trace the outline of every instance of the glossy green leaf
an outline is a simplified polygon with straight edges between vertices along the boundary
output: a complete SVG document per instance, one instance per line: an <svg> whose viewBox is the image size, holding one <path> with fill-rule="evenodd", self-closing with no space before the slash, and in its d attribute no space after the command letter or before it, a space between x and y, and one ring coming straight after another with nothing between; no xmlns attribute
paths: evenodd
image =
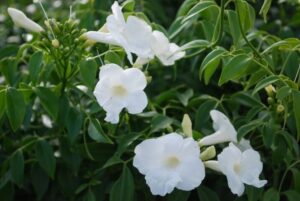
<svg viewBox="0 0 300 201"><path fill-rule="evenodd" d="M300 193L294 190L288 190L283 193L286 197L287 197L288 201L296 201L300 200Z"/></svg>
<svg viewBox="0 0 300 201"><path fill-rule="evenodd" d="M207 83L211 80L210 79L216 70L220 62L223 55L223 54L227 51L222 48L216 48L207 55L204 59L200 68L199 75L200 79L201 79L204 72L204 78L205 84L209 84Z"/></svg>
<svg viewBox="0 0 300 201"><path fill-rule="evenodd" d="M48 175L44 172L39 165L35 164L34 164L31 169L31 182L36 195L37 195L37 199L40 200L44 197L43 196L46 192L48 188L49 184L49 179Z"/></svg>
<svg viewBox="0 0 300 201"><path fill-rule="evenodd" d="M259 14L263 16L265 24L267 21L267 14L271 6L272 0L264 0L264 2L260 10Z"/></svg>
<svg viewBox="0 0 300 201"><path fill-rule="evenodd" d="M24 159L22 151L18 150L11 156L10 161L10 165L11 177L14 183L15 183L20 186L22 185L24 178Z"/></svg>
<svg viewBox="0 0 300 201"><path fill-rule="evenodd" d="M210 7L215 6L216 6L215 2L211 1L202 1L198 3L190 9L183 21L183 23L187 21L188 21L194 17L199 15L202 12Z"/></svg>
<svg viewBox="0 0 300 201"><path fill-rule="evenodd" d="M253 28L255 19L255 11L254 9L247 1L243 0L238 0L238 1L237 5L240 12L240 19L243 27L242 27L244 32L248 32L249 30Z"/></svg>
<svg viewBox="0 0 300 201"><path fill-rule="evenodd" d="M183 93L177 93L177 95L176 93L177 97L181 103L185 106L187 106L190 98L194 95L194 93L192 89L189 89Z"/></svg>
<svg viewBox="0 0 300 201"><path fill-rule="evenodd" d="M80 70L80 74L82 79L82 82L90 88L94 88L95 87L95 83L97 79L98 64L93 60L90 60L86 61L82 61L79 66Z"/></svg>
<svg viewBox="0 0 300 201"><path fill-rule="evenodd" d="M54 155L54 153L52 147L48 142L44 140L41 140L36 143L35 150L36 157L38 161L39 164L48 175L53 179L55 174L56 165L56 161Z"/></svg>
<svg viewBox="0 0 300 201"><path fill-rule="evenodd" d="M232 37L234 45L237 46L238 46L239 41L241 37L241 33L239 28L238 30L239 25L237 13L233 11L229 10L226 13L228 18L229 26L230 33Z"/></svg>
<svg viewBox="0 0 300 201"><path fill-rule="evenodd" d="M222 85L230 80L233 80L241 77L246 74L245 73L251 61L251 58L247 55L242 54L240 55L234 56L230 61L223 66L221 75L219 81L218 85Z"/></svg>
<svg viewBox="0 0 300 201"><path fill-rule="evenodd" d="M101 124L100 123L97 119L92 118L89 122L88 130L88 134L90 138L98 142L107 143L113 144L111 143L113 143L109 137L107 135L102 128Z"/></svg>
<svg viewBox="0 0 300 201"><path fill-rule="evenodd" d="M6 100L6 90L4 89L2 90L0 90L0 119L1 119L6 109L6 102L5 104Z"/></svg>
<svg viewBox="0 0 300 201"><path fill-rule="evenodd" d="M67 124L68 136L72 143L74 141L79 134L82 127L83 121L83 114L81 112L74 108L71 108L68 112L67 118L67 122L65 123Z"/></svg>
<svg viewBox="0 0 300 201"><path fill-rule="evenodd" d="M237 136L238 140L240 140L247 134L254 130L263 124L263 122L259 120L254 120L256 121L252 121L240 127L237 132Z"/></svg>
<svg viewBox="0 0 300 201"><path fill-rule="evenodd" d="M8 88L6 91L6 113L11 125L12 129L15 131L20 127L23 122L25 114L25 107L26 107L22 93L20 93L17 89L13 88Z"/></svg>
<svg viewBox="0 0 300 201"><path fill-rule="evenodd" d="M110 201L121 201L119 200L126 201L133 201L134 199L134 189L135 189L133 177L130 171L127 166L124 165L122 173L119 179L114 183L110 192Z"/></svg>
<svg viewBox="0 0 300 201"><path fill-rule="evenodd" d="M300 111L299 113L300 109L300 92L298 91L294 91L293 96L293 106L294 110L293 110L296 122L297 134L297 141L299 141L300 137Z"/></svg>
<svg viewBox="0 0 300 201"><path fill-rule="evenodd" d="M272 84L278 81L279 80L278 76L274 75L270 75L272 76L269 76L263 79L257 83L252 93L253 94L257 93L257 92L271 84Z"/></svg>
<svg viewBox="0 0 300 201"><path fill-rule="evenodd" d="M56 119L58 113L58 109L59 99L57 95L48 88L44 87L37 87L36 89L36 93L40 99L42 105L48 114L54 119Z"/></svg>
<svg viewBox="0 0 300 201"><path fill-rule="evenodd" d="M212 190L207 187L206 187L202 185L201 186L197 188L197 192L198 196L201 201L220 201L220 200L217 194Z"/></svg>
<svg viewBox="0 0 300 201"><path fill-rule="evenodd" d="M278 191L276 189L272 188L268 189L264 194L263 197L263 201L278 201L280 200L280 196Z"/></svg>
<svg viewBox="0 0 300 201"><path fill-rule="evenodd" d="M175 189L173 192L166 197L167 201L187 201L191 193L192 192L186 191L184 191Z"/></svg>
<svg viewBox="0 0 300 201"><path fill-rule="evenodd" d="M38 78L39 73L41 70L41 68L43 60L43 53L41 52L37 52L35 53L31 56L28 66L30 79L34 84L35 84Z"/></svg>

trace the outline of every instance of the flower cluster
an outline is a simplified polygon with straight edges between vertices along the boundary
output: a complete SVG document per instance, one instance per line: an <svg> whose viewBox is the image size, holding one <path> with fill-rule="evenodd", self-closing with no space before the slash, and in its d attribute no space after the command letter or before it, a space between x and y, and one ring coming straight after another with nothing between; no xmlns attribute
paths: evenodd
<svg viewBox="0 0 300 201"><path fill-rule="evenodd" d="M222 113L213 109L210 113L213 123L214 133L203 138L197 143L192 137L184 138L179 133L171 133L155 139L148 139L139 144L135 149L135 155L133 165L138 169L140 173L145 175L146 182L149 186L151 191L154 195L159 195L163 196L173 191L175 188L183 190L192 190L200 185L205 176L205 172L203 164L208 168L222 173L227 177L228 185L232 192L240 196L244 191L244 184L260 187L264 186L268 182L265 180L259 180L259 176L262 171L262 164L259 153L251 147L249 141L243 139L237 143L237 132L226 116ZM207 160L215 157L215 149L209 146L200 156L200 147L216 144L223 142L230 142L228 146L217 156L217 160Z"/></svg>
<svg viewBox="0 0 300 201"><path fill-rule="evenodd" d="M252 148L249 141L245 139L237 140L237 132L227 117L221 111L213 110L209 113L213 122L213 128L215 132L197 141L193 139L192 123L186 114L182 124L186 139L180 133L170 133L154 139L147 139L136 146L133 164L145 178L146 182L150 188L152 194L163 196L172 192L175 188L188 191L200 186L205 176L205 167L222 173L227 177L228 185L232 192L240 196L244 192L245 184L260 187L264 186L268 181L259 179L263 166L259 153ZM185 56L185 52L176 44L170 42L166 35L162 32L155 30L143 20L135 16L128 16L126 20L119 5L116 1L112 6L112 14L107 17L106 22L99 31L89 31L83 34L84 38L90 41L104 43L122 47L126 53L129 61L134 67L125 69L116 64L107 64L100 67L99 80L94 90L94 95L98 103L106 112L105 121L115 124L119 122L119 114L125 107L130 114L141 113L146 107L148 103L147 96L144 91L147 84L146 77L140 67L156 57L164 65L169 66ZM15 24L30 31L38 33L45 32L42 27L30 19L22 12L13 8L8 8L8 12ZM230 142L217 157L217 160L211 160L216 156L216 151L213 145ZM59 47L59 40L52 40L53 47ZM137 55L135 61L133 55Z"/></svg>
<svg viewBox="0 0 300 201"><path fill-rule="evenodd" d="M106 22L103 26L99 31L90 31L84 34L86 38L92 41L114 45L120 46L126 51L128 60L133 64L133 60L132 53L137 55L138 57L134 65L142 65L148 62L156 56L165 66L173 65L176 60L180 59L185 56L185 52L180 50L180 47L174 43L170 43L167 37L161 32L156 30L152 31L151 25L149 25L143 20L135 16L128 16L126 20L123 15L122 10L117 1L112 5L112 14L107 17Z"/></svg>

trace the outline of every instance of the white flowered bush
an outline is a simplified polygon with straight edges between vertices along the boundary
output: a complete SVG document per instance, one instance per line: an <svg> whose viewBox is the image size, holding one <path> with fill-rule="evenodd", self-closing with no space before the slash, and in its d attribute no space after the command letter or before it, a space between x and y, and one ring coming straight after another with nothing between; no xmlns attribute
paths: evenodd
<svg viewBox="0 0 300 201"><path fill-rule="evenodd" d="M297 2L283 1L277 2L266 0L262 3L243 0L178 0L168 1L145 0L105 1L101 0L51 1L35 0L29 5L21 1L0 7L0 45L0 201L16 200L133 201L164 200L169 201L268 200L285 200L292 201L300 199L299 184L300 95L299 90L300 83L299 62L300 40L289 36L299 36L298 20L299 10L294 9L289 13L283 11Z"/></svg>

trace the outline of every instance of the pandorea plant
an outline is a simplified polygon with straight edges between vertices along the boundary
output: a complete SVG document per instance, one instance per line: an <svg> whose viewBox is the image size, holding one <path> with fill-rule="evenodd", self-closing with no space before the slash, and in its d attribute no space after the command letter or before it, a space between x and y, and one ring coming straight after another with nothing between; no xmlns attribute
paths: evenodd
<svg viewBox="0 0 300 201"><path fill-rule="evenodd" d="M299 141L300 137L300 55L299 2L290 0L257 2L244 0L146 0L106 1L101 0L55 1L36 0L31 4L23 0L0 5L0 187L0 201L18 200L127 201L153 201L157 200L176 201L212 201L225 200L254 201L281 200L300 201Z"/></svg>

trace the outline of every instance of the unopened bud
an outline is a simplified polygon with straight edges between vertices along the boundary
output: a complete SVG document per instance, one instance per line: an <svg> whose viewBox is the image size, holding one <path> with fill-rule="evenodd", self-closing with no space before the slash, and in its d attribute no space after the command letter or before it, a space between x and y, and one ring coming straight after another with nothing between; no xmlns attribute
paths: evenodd
<svg viewBox="0 0 300 201"><path fill-rule="evenodd" d="M277 107L276 111L278 112L276 113L282 113L285 109L285 107L281 104L280 103Z"/></svg>
<svg viewBox="0 0 300 201"><path fill-rule="evenodd" d="M147 83L151 83L152 79L152 76L146 76Z"/></svg>
<svg viewBox="0 0 300 201"><path fill-rule="evenodd" d="M267 92L268 96L273 96L273 95L276 91L274 87L272 86L274 85L267 85L269 86L265 87L265 91Z"/></svg>
<svg viewBox="0 0 300 201"><path fill-rule="evenodd" d="M192 123L190 118L188 114L184 114L183 119L181 124L183 132L187 137L193 137L192 127Z"/></svg>
<svg viewBox="0 0 300 201"><path fill-rule="evenodd" d="M53 39L52 42L51 42L53 47L58 48L60 44L58 40L57 39Z"/></svg>
<svg viewBox="0 0 300 201"><path fill-rule="evenodd" d="M216 151L214 146L210 146L204 150L201 154L200 156L201 160L205 161L213 158L216 156Z"/></svg>
<svg viewBox="0 0 300 201"><path fill-rule="evenodd" d="M274 99L270 97L268 97L267 101L271 106L274 102Z"/></svg>

